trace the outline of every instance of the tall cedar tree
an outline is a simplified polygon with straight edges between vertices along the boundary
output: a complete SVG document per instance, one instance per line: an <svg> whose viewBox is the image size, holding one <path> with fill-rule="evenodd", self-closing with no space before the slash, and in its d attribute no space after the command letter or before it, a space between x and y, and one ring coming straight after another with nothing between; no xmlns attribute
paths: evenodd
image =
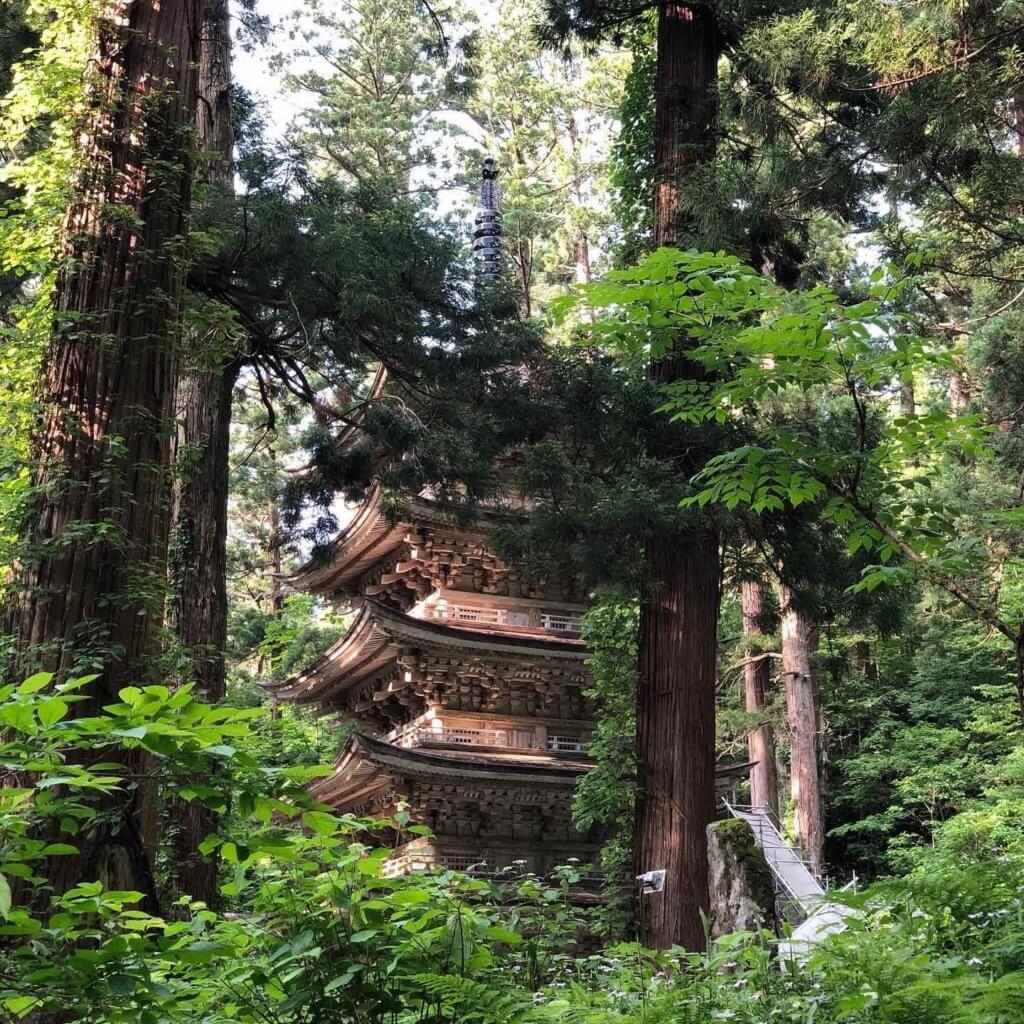
<svg viewBox="0 0 1024 1024"><path fill-rule="evenodd" d="M638 874L657 869L667 870L664 892L647 898L643 916L646 943L657 948L678 944L700 950L706 942L701 915L709 913L706 829L715 814L715 735L716 641L721 571L718 536L712 529L693 534L652 538L645 548L648 590L641 607L637 701L637 735L640 784L636 817L635 866ZM721 42L714 15L705 8L669 2L659 5L655 89L655 241L658 246L673 245L684 213L678 201L679 185L693 167L713 158L715 149L716 84ZM703 370L679 351L651 365L651 375L661 384L701 379ZM677 465L680 473L690 476L699 468L702 452L688 452ZM676 454L664 438L654 437L652 455L665 457Z"/></svg>
<svg viewBox="0 0 1024 1024"><path fill-rule="evenodd" d="M819 724L821 719L820 700L812 665L815 636L813 623L792 588L782 583L779 589L782 644L782 669L786 694L787 721L791 752L790 789L796 820L796 827L805 856L813 872L821 874L823 866L824 833L819 751L820 743Z"/></svg>
<svg viewBox="0 0 1024 1024"><path fill-rule="evenodd" d="M122 0L103 4L96 23L88 118L81 131L82 167L64 225L64 267L56 289L54 325L40 382L43 409L35 438L34 508L26 528L25 565L17 609L17 628L26 664L68 673L99 672L74 711L88 715L115 701L119 689L150 674L163 602L169 515L169 438L191 184L190 148L196 98L196 61L203 0ZM155 909L152 851L153 809L143 786L132 785L100 799L99 814L89 829L73 838L78 854L53 858L44 871L59 893L84 880L100 880L109 889L141 891ZM138 778L145 767L138 754L110 750L97 757Z"/></svg>
<svg viewBox="0 0 1024 1024"><path fill-rule="evenodd" d="M742 632L752 646L745 651L744 681L745 710L752 715L763 716L766 705L766 696L771 684L771 667L767 653L753 646L762 635L763 621L766 611L763 579L750 579L741 582ZM765 807L778 819L779 799L774 730L770 722L760 721L748 733L748 756L751 763L750 776L751 803L756 807Z"/></svg>
<svg viewBox="0 0 1024 1024"><path fill-rule="evenodd" d="M224 698L228 608L226 576L230 428L233 390L242 361L234 354L222 355L199 350L186 354L178 380L176 401L175 478L170 551L170 623L189 665L187 675L205 699L215 703ZM205 0L198 69L197 136L207 190L229 196L233 190L234 129L233 125L230 17L228 0ZM172 806L172 867L175 888L211 905L216 899L216 863L198 853L199 844L215 830L215 816L198 801L174 800Z"/></svg>
<svg viewBox="0 0 1024 1024"><path fill-rule="evenodd" d="M662 868L667 873L664 891L644 897L638 916L644 942L660 948L678 944L697 950L706 945L702 916L708 912L707 825L714 819L716 638L721 584L721 564L717 532L704 521L692 520L685 526L645 533L644 555L645 573L639 632L636 751L639 783L635 820L634 865L637 875ZM545 0L545 33L556 44L574 35L587 39L623 36L648 10L657 12L653 134L655 247L690 243L699 219L690 199L699 176L715 158L718 66L724 43L713 5L647 0ZM662 420L647 435L647 452L652 464L670 467L677 481L690 480L709 456L707 439ZM702 378L703 370L687 357L688 339L680 337L674 352L650 366L650 381L657 386Z"/></svg>

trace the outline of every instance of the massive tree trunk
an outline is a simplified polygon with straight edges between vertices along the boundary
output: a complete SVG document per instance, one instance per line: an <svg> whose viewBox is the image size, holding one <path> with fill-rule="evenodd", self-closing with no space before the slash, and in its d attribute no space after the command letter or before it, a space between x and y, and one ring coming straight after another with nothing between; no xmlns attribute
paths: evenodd
<svg viewBox="0 0 1024 1024"><path fill-rule="evenodd" d="M56 316L40 382L43 408L34 442L36 504L26 528L26 555L16 613L23 663L63 673L100 672L73 714L95 714L127 684L152 679L163 606L169 512L169 439L184 267L182 263L190 203L192 127L201 0L123 0L102 4L90 74L90 112L80 131L82 162L64 227L64 265L55 294ZM58 893L83 880L99 880L113 889L143 891L151 908L156 904L152 865L152 810L139 783L98 801L99 817L73 841L80 853L52 859L45 869ZM146 766L143 757L104 750L97 760L118 760L136 780Z"/></svg>
<svg viewBox="0 0 1024 1024"><path fill-rule="evenodd" d="M175 446L176 470L171 548L171 625L190 666L185 678L196 683L198 695L214 703L225 695L224 649L227 637L226 541L227 537L230 430L233 390L239 367L238 359L199 351L188 351L178 383L176 402L178 428ZM232 192L234 137L232 121L230 16L228 0L205 0L200 50L197 113L198 139L205 180L210 191ZM216 816L198 802L176 799L171 802L173 888L212 905L217 896L217 864L199 854L198 845L216 829Z"/></svg>
<svg viewBox="0 0 1024 1024"><path fill-rule="evenodd" d="M800 843L813 871L820 874L823 868L824 829L820 769L820 731L821 721L820 698L812 667L811 658L815 643L815 628L811 619L801 607L792 589L783 583L779 588L782 636L782 661L787 703L787 720L791 753L790 789Z"/></svg>
<svg viewBox="0 0 1024 1024"><path fill-rule="evenodd" d="M663 893L644 897L639 917L644 929L641 938L650 946L666 947L676 943L698 950L706 943L701 913L709 911L706 827L714 819L716 636L720 591L719 537L708 528L702 532L653 538L646 547L647 584L640 625L637 746L640 788L637 805L635 860L636 873L665 868L666 884ZM680 209L679 186L694 165L712 158L714 151L715 87L720 40L711 12L677 3L663 3L659 9L656 90L656 244L673 244L686 211ZM651 441L654 455L676 459L681 474L692 475L703 457L692 445L673 446L674 427ZM662 383L700 376L700 368L685 357L686 339L680 339L680 352L651 366L652 377Z"/></svg>
<svg viewBox="0 0 1024 1024"><path fill-rule="evenodd" d="M203 161L206 180L233 192L235 134L234 130L232 94L232 56L230 10L229 0L204 0L204 13L198 74L197 117L197 133Z"/></svg>
<svg viewBox="0 0 1024 1024"><path fill-rule="evenodd" d="M755 806L768 808L777 819L779 810L775 739L772 724L764 723L750 730L748 737L748 755L752 765L750 772L751 803ZM771 684L771 666L767 657L755 658L763 652L750 650L745 654L748 660L744 668L745 708L748 713L763 715L766 705L766 694ZM765 612L764 585L759 579L741 583L741 598L744 636L748 638L762 637L761 622Z"/></svg>

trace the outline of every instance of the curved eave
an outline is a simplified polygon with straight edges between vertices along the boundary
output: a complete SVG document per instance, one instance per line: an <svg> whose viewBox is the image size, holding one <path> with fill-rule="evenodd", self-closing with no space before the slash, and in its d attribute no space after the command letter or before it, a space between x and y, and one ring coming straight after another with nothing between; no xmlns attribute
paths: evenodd
<svg viewBox="0 0 1024 1024"><path fill-rule="evenodd" d="M513 661L543 659L582 662L588 654L581 640L562 640L529 634L496 633L451 626L414 618L370 600L365 600L357 617L346 633L309 669L275 689L280 698L306 704L321 702L382 675L392 667L401 649L420 649L454 650L475 653L499 660Z"/></svg>
<svg viewBox="0 0 1024 1024"><path fill-rule="evenodd" d="M417 497L411 502L409 514L398 521L390 521L383 510L383 491L379 484L374 484L352 520L331 544L327 559L312 559L288 578L289 584L297 590L323 594L350 592L363 575L397 548L410 531L427 526L436 529L457 530L485 542L492 527L495 513L480 509L475 523L463 524L441 505L427 498Z"/></svg>
<svg viewBox="0 0 1024 1024"><path fill-rule="evenodd" d="M376 563L398 547L409 527L404 523L389 523L383 511L382 490L379 484L375 484L351 521L332 543L327 559L312 559L288 578L290 585L298 590L324 594L344 590L349 587Z"/></svg>
<svg viewBox="0 0 1024 1024"><path fill-rule="evenodd" d="M314 799L343 805L365 797L368 793L384 787L388 782L409 778L456 782L461 785L472 781L497 785L571 788L590 768L590 764L555 762L548 764L527 763L476 754L467 749L457 758L398 747L363 735L356 735L336 762L334 774L313 784L308 791Z"/></svg>
<svg viewBox="0 0 1024 1024"><path fill-rule="evenodd" d="M311 703L328 698L335 688L330 685L333 680L344 678L347 688L357 685L385 672L393 663L395 655L388 635L380 629L374 613L376 606L371 602L365 602L358 615L344 635L307 670L285 681L274 688L278 698L302 703Z"/></svg>

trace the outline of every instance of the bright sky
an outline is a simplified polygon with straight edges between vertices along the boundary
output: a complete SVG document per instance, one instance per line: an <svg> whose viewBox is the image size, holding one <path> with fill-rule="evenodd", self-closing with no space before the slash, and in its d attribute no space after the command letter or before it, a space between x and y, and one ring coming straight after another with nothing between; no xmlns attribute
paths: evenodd
<svg viewBox="0 0 1024 1024"><path fill-rule="evenodd" d="M284 88L282 74L272 67L271 54L288 43L286 31L271 34L270 44L249 53L236 43L233 55L233 71L236 81L250 93L260 106L267 125L267 134L270 139L282 137L301 115L306 104L303 95L290 92ZM258 0L259 13L269 17L274 26L278 26L303 9L303 0ZM493 0L462 0L464 8L474 15L484 30L493 18ZM464 204L468 196L458 190L444 190L437 194L436 210L442 217L456 207ZM478 135L478 129L471 119L455 115L459 122L458 126L471 135Z"/></svg>
<svg viewBox="0 0 1024 1024"><path fill-rule="evenodd" d="M286 36L282 32L277 40L272 37L270 45L255 53L248 53L236 44L233 56L233 70L237 81L263 102L268 125L274 135L282 133L295 119L302 110L301 98L287 93L282 87L281 76L271 68L268 56L276 46L285 44ZM258 0L259 13L269 18L276 26L304 8L303 0ZM463 6L476 17L482 29L493 19L494 0L463 0Z"/></svg>

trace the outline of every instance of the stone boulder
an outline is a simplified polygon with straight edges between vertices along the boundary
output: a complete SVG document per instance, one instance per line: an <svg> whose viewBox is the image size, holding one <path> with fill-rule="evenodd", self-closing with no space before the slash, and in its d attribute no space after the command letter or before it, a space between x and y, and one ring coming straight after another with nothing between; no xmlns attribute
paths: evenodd
<svg viewBox="0 0 1024 1024"><path fill-rule="evenodd" d="M770 869L748 823L737 818L715 822L708 826L709 888L712 939L737 931L751 931L763 928L776 931L775 894Z"/></svg>

